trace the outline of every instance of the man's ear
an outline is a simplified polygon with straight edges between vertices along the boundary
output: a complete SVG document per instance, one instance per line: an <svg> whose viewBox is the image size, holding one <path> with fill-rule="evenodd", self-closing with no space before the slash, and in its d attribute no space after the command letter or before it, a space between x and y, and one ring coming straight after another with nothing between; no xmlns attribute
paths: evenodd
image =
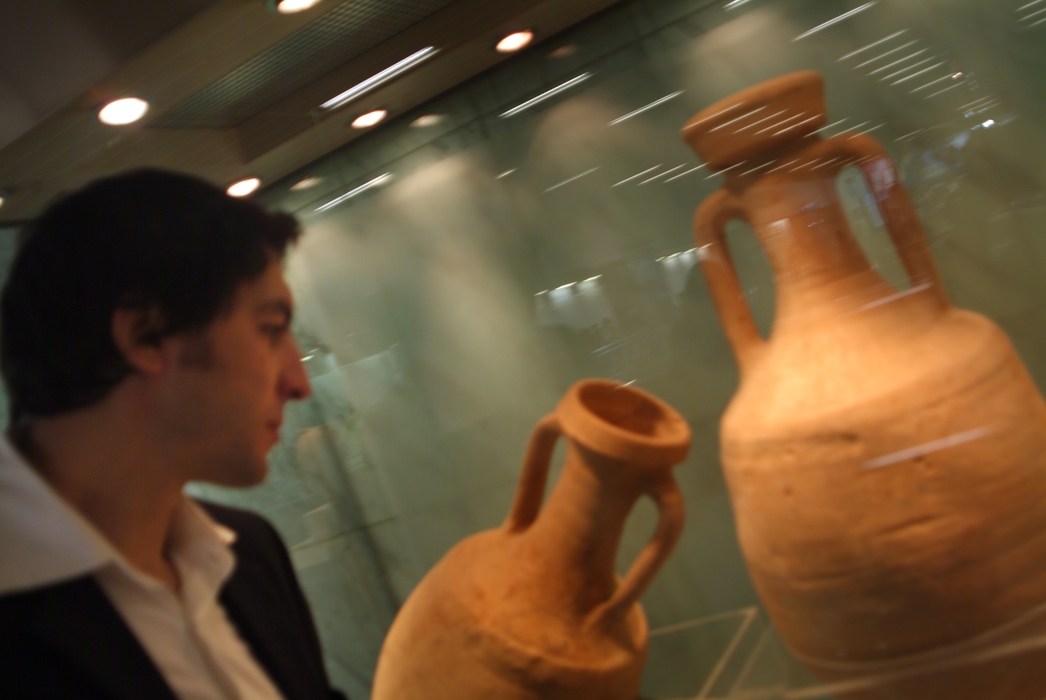
<svg viewBox="0 0 1046 700"><path fill-rule="evenodd" d="M162 324L162 316L158 309L116 308L112 318L112 333L115 345L129 365L137 371L147 374L157 374L164 369L166 362L161 346L160 339Z"/></svg>

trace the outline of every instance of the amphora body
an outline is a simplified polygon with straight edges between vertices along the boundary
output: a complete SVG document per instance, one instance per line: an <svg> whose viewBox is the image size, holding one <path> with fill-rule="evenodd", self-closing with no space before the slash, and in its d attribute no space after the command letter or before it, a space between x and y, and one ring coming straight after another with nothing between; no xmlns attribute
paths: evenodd
<svg viewBox="0 0 1046 700"><path fill-rule="evenodd" d="M941 285L916 212L885 150L867 134L844 133L825 140L817 132L826 123L822 77L807 71L755 86L706 109L687 123L683 136L712 169L725 172L726 184L701 206L694 222L701 265L741 371L741 384L721 421L721 450L741 544L754 584L789 649L823 678L904 673L913 679L926 664L978 654L1021 635L1042 633L1046 598L1046 406L1005 335L984 316L951 306ZM889 697L1009 698L1046 696L1046 664L1041 656L1016 655L1001 670L984 661L951 664L947 682L904 681ZM852 235L835 189L835 177L847 166L859 167L911 281L908 290L893 289L872 269ZM770 337L763 339L753 322L724 239L724 225L733 218L748 222L760 241L776 278L776 315Z"/></svg>
<svg viewBox="0 0 1046 700"><path fill-rule="evenodd" d="M394 622L382 648L372 692L373 700L635 700L648 648L646 619L637 601L675 545L684 523L683 503L670 468L684 459L690 444L690 427L672 408L644 392L608 381L588 380L575 384L552 413L537 424L524 462L519 491L503 527L471 536L450 550L412 592ZM614 562L625 519L638 498L645 494L654 498L661 512L655 534L621 581L614 575ZM542 506L549 461L559 435L567 437L568 451L563 471L546 504Z"/></svg>

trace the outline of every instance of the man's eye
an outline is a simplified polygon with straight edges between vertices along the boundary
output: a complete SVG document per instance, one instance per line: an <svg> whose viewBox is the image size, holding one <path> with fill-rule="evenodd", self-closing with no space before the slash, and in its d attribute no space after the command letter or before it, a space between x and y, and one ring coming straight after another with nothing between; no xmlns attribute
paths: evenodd
<svg viewBox="0 0 1046 700"><path fill-rule="evenodd" d="M287 326L283 325L266 325L262 326L262 332L274 340L279 340L287 331Z"/></svg>

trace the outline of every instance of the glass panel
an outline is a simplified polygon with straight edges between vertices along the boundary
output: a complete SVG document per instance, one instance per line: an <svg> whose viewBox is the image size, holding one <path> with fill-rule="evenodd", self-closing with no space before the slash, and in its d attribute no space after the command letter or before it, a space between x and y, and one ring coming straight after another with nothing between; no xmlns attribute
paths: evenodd
<svg viewBox="0 0 1046 700"><path fill-rule="evenodd" d="M779 631L742 643L730 666L739 675L734 687L720 673L713 697L825 697L818 683L849 683L886 662L928 673L914 658L994 633L1041 605L1042 401L1013 358L1019 356L1039 387L1044 383L1044 4L994 1L733 0L713 3L629 0L278 182L261 196L266 205L297 213L308 231L286 265L299 307L297 326L317 393L288 419L272 478L255 492L208 494L261 508L278 522L294 551L319 618L336 680L362 697L393 609L452 545L506 517L530 430L576 379L605 376L661 396L689 420L696 438L689 459L676 470L688 507L688 525L676 551L642 600L654 630L765 605ZM655 635L644 692L666 698L714 691L704 686L735 637L714 623L675 645ZM706 161L680 139L680 129L696 112L749 87L795 71L816 70L824 78L826 111L755 97L701 136ZM728 243L742 296L719 284L719 307L747 301L758 336L731 312L720 315L710 290ZM657 510L649 502L634 509L619 556L622 571L654 530ZM736 198L711 222L706 243L694 241L694 210L713 197ZM777 644L793 659L782 670L764 659ZM442 117L433 127L411 126L425 114ZM322 178L316 186L291 189L307 177Z"/></svg>

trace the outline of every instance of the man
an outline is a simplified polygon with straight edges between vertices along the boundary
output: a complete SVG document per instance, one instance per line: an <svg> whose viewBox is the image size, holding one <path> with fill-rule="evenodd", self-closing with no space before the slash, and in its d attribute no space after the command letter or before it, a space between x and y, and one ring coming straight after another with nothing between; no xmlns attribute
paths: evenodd
<svg viewBox="0 0 1046 700"><path fill-rule="evenodd" d="M313 623L283 546L274 530L260 517L232 509L196 503L182 494L187 481L203 481L228 486L254 486L266 477L266 454L277 441L285 403L308 396L309 384L289 330L293 301L281 272L281 257L299 233L292 217L270 213L193 178L157 171L139 171L98 181L52 205L27 231L0 299L0 366L10 399L11 428L0 444L0 696L7 699L307 700L344 697L329 687Z"/></svg>

